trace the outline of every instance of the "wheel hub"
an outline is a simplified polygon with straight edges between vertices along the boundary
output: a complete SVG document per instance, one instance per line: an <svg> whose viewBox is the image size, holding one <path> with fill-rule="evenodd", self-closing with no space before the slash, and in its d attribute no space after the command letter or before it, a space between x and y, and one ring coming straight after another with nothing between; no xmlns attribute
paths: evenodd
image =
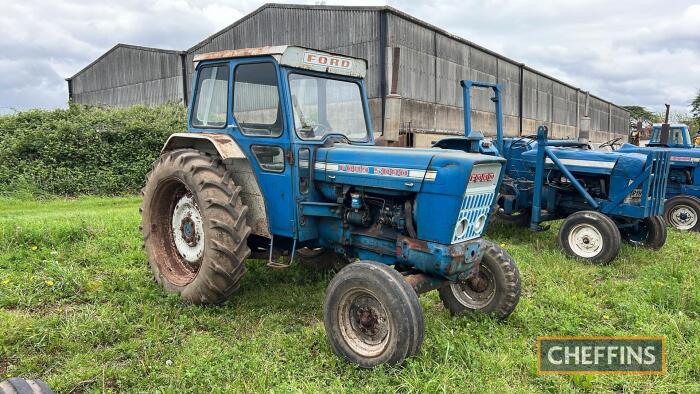
<svg viewBox="0 0 700 394"><path fill-rule="evenodd" d="M377 311L370 307L366 306L363 306L357 309L358 321L361 331L365 334L371 336L375 336L378 332L380 327L379 322Z"/></svg>
<svg viewBox="0 0 700 394"><path fill-rule="evenodd" d="M495 279L489 268L484 263L480 267L478 275L469 278L465 280L450 285L450 288L457 301L466 307L472 309L482 309L491 303L496 294Z"/></svg>
<svg viewBox="0 0 700 394"><path fill-rule="evenodd" d="M389 316L383 305L372 295L361 290L357 290L343 297L339 305L339 325L346 343L356 352L366 357L374 357L385 351L389 342L389 333L390 329Z"/></svg>
<svg viewBox="0 0 700 394"><path fill-rule="evenodd" d="M693 228L697 225L698 221L698 213L690 207L685 205L678 205L671 211L670 218L671 225L676 228L682 230L689 230Z"/></svg>
<svg viewBox="0 0 700 394"><path fill-rule="evenodd" d="M479 293L484 292L487 288L489 283L488 278L486 278L484 274L480 272L477 276L472 277L467 280L467 284L471 290Z"/></svg>
<svg viewBox="0 0 700 394"><path fill-rule="evenodd" d="M198 263L202 256L204 251L204 242L203 219L198 207L190 193L188 193L178 199L173 211L171 223L172 231L172 239L177 251L184 260L189 263Z"/></svg>
<svg viewBox="0 0 700 394"><path fill-rule="evenodd" d="M590 258L599 254L603 246L603 238L600 232L594 226L587 224L580 224L571 229L568 238L570 247L579 257Z"/></svg>

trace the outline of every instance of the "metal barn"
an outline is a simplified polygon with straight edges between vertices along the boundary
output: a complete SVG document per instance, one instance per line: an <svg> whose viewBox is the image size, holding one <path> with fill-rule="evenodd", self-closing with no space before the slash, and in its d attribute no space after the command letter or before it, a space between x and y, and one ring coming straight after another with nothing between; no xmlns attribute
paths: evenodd
<svg viewBox="0 0 700 394"><path fill-rule="evenodd" d="M533 134L540 123L548 125L551 135L559 137L576 137L587 103L592 141L606 140L616 136L626 136L629 126L629 112L618 106L531 68L390 7L356 7L313 5L266 4L229 26L207 38L186 51L173 51L119 44L73 76L67 79L70 98L77 103L92 105L127 106L137 104L155 105L171 101L186 102L190 96L194 55L214 51L272 45L298 45L367 59L369 66L367 82L374 127L380 133L385 127L389 136L397 131L410 132L415 146L428 146L442 134L458 134L463 130L460 79L472 79L502 83L504 100L505 135ZM493 109L486 93L473 96L473 121L476 128L490 135L495 130ZM400 113L399 119L389 119L388 105L392 114Z"/></svg>

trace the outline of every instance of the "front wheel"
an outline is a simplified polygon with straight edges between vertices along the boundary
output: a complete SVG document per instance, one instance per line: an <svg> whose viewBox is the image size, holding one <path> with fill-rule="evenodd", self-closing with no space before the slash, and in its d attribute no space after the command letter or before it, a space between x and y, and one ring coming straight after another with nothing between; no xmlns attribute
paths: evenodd
<svg viewBox="0 0 700 394"><path fill-rule="evenodd" d="M378 263L363 261L347 265L331 280L326 291L324 306L324 325L329 342L334 352L348 361L364 368L372 368L381 364L397 365L418 352L423 340L424 328L423 313L416 293L399 272L392 268Z"/></svg>
<svg viewBox="0 0 700 394"><path fill-rule="evenodd" d="M627 241L635 245L646 247L652 249L660 249L665 244L667 237L667 232L665 220L660 216L653 216L638 221L634 226L628 227L621 229L621 236Z"/></svg>
<svg viewBox="0 0 700 394"><path fill-rule="evenodd" d="M492 315L499 319L505 319L513 312L519 301L521 289L521 283L519 271L512 257L504 250L492 242L485 241L481 244L484 252L480 265L478 277L441 287L438 291L444 306L454 315L459 316L469 312L480 312Z"/></svg>
<svg viewBox="0 0 700 394"><path fill-rule="evenodd" d="M572 257L589 261L595 264L608 264L618 256L621 246L621 234L615 222L607 216L595 211L580 211L568 216L560 228L558 239L560 246L566 254Z"/></svg>
<svg viewBox="0 0 700 394"><path fill-rule="evenodd" d="M666 201L665 208L664 217L668 225L682 231L700 231L700 199L690 196L675 196Z"/></svg>

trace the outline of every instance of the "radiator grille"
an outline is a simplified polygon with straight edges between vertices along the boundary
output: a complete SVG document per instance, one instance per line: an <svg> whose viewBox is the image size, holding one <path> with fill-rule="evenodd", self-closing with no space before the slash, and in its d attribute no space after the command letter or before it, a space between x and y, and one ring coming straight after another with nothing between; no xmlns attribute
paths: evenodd
<svg viewBox="0 0 700 394"><path fill-rule="evenodd" d="M496 187L499 179L501 167L501 163L488 163L474 166L458 215L456 222L452 243L467 241L481 236L488 222L491 208L494 203L496 191ZM483 176L493 174L493 178Z"/></svg>
<svg viewBox="0 0 700 394"><path fill-rule="evenodd" d="M487 221L491 206L494 200L494 192L466 195L463 201L457 222L458 223L464 219L467 220L466 230L461 234L457 234L457 227L453 239L453 243L469 240L480 236Z"/></svg>

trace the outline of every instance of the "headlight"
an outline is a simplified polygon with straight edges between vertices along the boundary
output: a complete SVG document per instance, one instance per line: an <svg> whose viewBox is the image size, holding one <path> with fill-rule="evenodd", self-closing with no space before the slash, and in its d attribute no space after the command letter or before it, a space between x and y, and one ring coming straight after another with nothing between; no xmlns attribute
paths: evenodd
<svg viewBox="0 0 700 394"><path fill-rule="evenodd" d="M467 228L468 224L468 220L465 218L460 220L459 220L457 224L455 233L457 237L458 237L462 236L465 232Z"/></svg>

